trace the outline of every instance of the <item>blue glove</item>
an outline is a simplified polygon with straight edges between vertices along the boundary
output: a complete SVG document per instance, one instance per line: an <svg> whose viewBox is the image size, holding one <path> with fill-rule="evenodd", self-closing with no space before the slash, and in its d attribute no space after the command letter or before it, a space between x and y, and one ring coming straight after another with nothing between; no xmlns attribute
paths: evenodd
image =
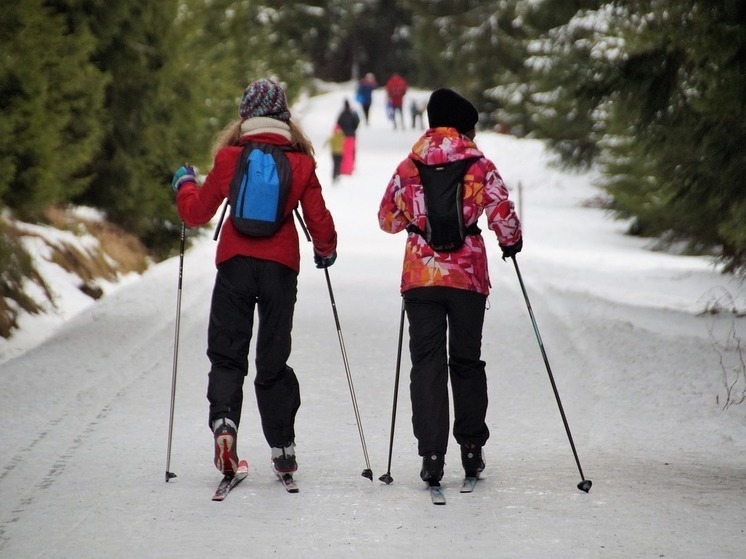
<svg viewBox="0 0 746 559"><path fill-rule="evenodd" d="M522 250L523 243L522 238L515 243L511 245L506 246L500 245L502 252L502 259L505 260L514 256Z"/></svg>
<svg viewBox="0 0 746 559"><path fill-rule="evenodd" d="M174 192L178 192L179 188L186 182L196 182L194 169L191 165L187 165L179 167L174 174L172 181L172 188Z"/></svg>
<svg viewBox="0 0 746 559"><path fill-rule="evenodd" d="M327 268L333 265L337 257L336 250L333 254L327 257L322 257L315 253L314 254L314 261L316 265L316 268L321 269Z"/></svg>

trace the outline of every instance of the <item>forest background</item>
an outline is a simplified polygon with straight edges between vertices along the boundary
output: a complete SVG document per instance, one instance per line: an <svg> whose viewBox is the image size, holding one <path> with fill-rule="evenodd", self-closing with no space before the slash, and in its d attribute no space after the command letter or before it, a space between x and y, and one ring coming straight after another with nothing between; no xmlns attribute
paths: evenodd
<svg viewBox="0 0 746 559"><path fill-rule="evenodd" d="M59 222L68 208L89 207L100 211L110 225L135 240L151 260L161 260L178 250L180 225L169 186L173 170L186 161L209 170L214 135L237 116L236 107L243 88L254 79L267 76L282 83L292 103L326 82L352 82L371 71L382 85L394 71L418 88L452 87L473 100L480 110L480 126L548 142L561 166L582 171L595 167L604 196L598 201L617 217L632 218L629 233L656 238L660 249L711 255L725 273L744 274L746 262L746 4L740 0L505 0L491 1L459 0L163 0L154 3L129 0L11 0L0 5L0 309L0 336L9 337L20 309L33 312L34 303L23 291L27 277L39 281L22 239L29 232L17 224Z"/></svg>

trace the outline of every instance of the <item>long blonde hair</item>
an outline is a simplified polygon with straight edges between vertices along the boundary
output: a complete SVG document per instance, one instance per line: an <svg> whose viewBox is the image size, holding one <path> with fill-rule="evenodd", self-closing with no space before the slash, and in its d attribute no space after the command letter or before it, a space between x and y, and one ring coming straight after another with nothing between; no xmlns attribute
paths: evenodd
<svg viewBox="0 0 746 559"><path fill-rule="evenodd" d="M218 151L225 147L238 145L241 137L241 125L244 120L240 119L231 122L224 127L216 136L212 148L213 159ZM291 119L287 123L290 129L292 150L301 152L314 158L314 149L310 140L300 126Z"/></svg>

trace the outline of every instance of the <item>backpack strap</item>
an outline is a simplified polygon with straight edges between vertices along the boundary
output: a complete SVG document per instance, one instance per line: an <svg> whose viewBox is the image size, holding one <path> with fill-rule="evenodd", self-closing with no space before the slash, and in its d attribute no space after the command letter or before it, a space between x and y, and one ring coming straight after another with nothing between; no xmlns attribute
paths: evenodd
<svg viewBox="0 0 746 559"><path fill-rule="evenodd" d="M465 235L480 235L482 231L475 222L465 228ZM415 233L421 236L425 237L426 233L420 228L413 223L411 223L406 227L406 231L410 233Z"/></svg>

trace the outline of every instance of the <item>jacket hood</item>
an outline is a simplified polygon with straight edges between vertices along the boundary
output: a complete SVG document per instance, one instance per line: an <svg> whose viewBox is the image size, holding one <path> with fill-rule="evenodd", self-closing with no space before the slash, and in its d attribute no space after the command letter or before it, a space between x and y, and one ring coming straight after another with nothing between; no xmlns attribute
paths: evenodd
<svg viewBox="0 0 746 559"><path fill-rule="evenodd" d="M428 165L440 164L464 159L483 156L483 154L469 138L459 133L455 128L445 127L428 129L424 135L415 143L408 157Z"/></svg>

